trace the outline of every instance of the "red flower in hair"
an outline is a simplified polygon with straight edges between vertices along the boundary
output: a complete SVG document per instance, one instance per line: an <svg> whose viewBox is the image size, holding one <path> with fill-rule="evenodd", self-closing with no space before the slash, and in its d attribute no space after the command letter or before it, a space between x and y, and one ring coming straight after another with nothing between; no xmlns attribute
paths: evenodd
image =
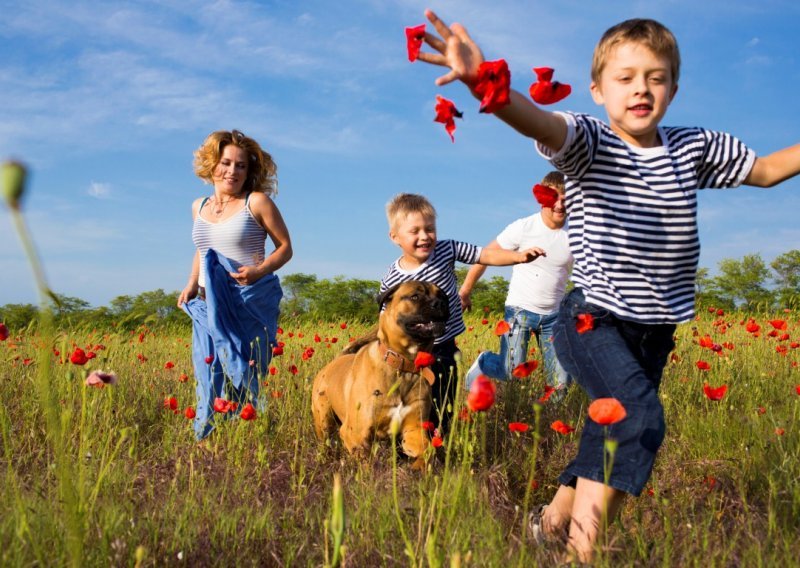
<svg viewBox="0 0 800 568"><path fill-rule="evenodd" d="M532 84L529 89L529 93L532 99L537 103L543 105L553 104L567 97L571 92L571 87L570 85L552 81L554 69L547 67L532 68L537 76L537 81Z"/></svg>
<svg viewBox="0 0 800 568"><path fill-rule="evenodd" d="M719 387L714 388L709 386L708 383L704 383L703 391L705 395L709 400L716 401L720 401L725 396L727 389L727 385L722 385Z"/></svg>
<svg viewBox="0 0 800 568"><path fill-rule="evenodd" d="M551 429L561 434L565 435L575 431L575 428L559 420L555 420L551 425Z"/></svg>
<svg viewBox="0 0 800 568"><path fill-rule="evenodd" d="M416 369L418 369L431 366L435 361L435 357L430 353L422 351L419 351L416 356L414 362Z"/></svg>
<svg viewBox="0 0 800 568"><path fill-rule="evenodd" d="M523 378L527 377L534 371L538 368L539 361L532 360L521 363L514 368L512 372L512 376L516 378Z"/></svg>
<svg viewBox="0 0 800 568"><path fill-rule="evenodd" d="M480 113L493 113L510 103L510 72L507 64L505 60L501 59L499 60L490 62L484 61L479 67L476 81L473 87L474 91L481 96Z"/></svg>
<svg viewBox="0 0 800 568"><path fill-rule="evenodd" d="M532 191L537 202L543 207L552 208L556 203L560 197L558 192L553 188L540 184L535 184Z"/></svg>
<svg viewBox="0 0 800 568"><path fill-rule="evenodd" d="M257 418L257 414L255 409L252 404L248 402L242 409L240 416L241 419L246 421L253 420Z"/></svg>
<svg viewBox="0 0 800 568"><path fill-rule="evenodd" d="M627 414L625 407L615 398L600 398L595 400L589 405L588 414L593 421L601 425L605 426L617 423L624 419Z"/></svg>
<svg viewBox="0 0 800 568"><path fill-rule="evenodd" d="M581 334L585 333L594 329L594 317L590 314L586 313L584 314L578 314L576 317L577 320L576 327L578 333Z"/></svg>
<svg viewBox="0 0 800 568"><path fill-rule="evenodd" d="M502 336L510 331L510 326L506 320L500 320L496 325L494 332L495 336Z"/></svg>
<svg viewBox="0 0 800 568"><path fill-rule="evenodd" d="M495 401L495 396L496 388L493 382L484 375L479 375L471 386L470 391L467 397L467 404L471 411L485 411L492 407Z"/></svg>
<svg viewBox="0 0 800 568"><path fill-rule="evenodd" d="M508 424L509 431L523 433L529 430L529 425L525 423L517 422L512 422Z"/></svg>
<svg viewBox="0 0 800 568"><path fill-rule="evenodd" d="M435 109L436 114L434 121L445 125L445 129L450 137L452 142L454 142L454 136L453 134L456 129L454 118L463 118L463 113L456 108L453 102L441 96L437 95Z"/></svg>
<svg viewBox="0 0 800 568"><path fill-rule="evenodd" d="M425 35L425 23L417 26L405 28L407 43L408 60L413 63L418 57Z"/></svg>

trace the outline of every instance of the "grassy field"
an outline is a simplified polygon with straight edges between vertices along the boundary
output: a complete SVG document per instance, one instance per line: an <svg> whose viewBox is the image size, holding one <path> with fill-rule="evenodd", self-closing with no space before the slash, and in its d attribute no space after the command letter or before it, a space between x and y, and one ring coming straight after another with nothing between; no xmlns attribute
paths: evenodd
<svg viewBox="0 0 800 568"><path fill-rule="evenodd" d="M12 335L0 343L2 447L0 517L0 563L4 566L120 565L251 566L516 566L553 565L562 552L557 545L537 548L524 533L525 512L553 496L557 474L575 452L588 401L578 388L559 404L537 402L544 392L541 371L498 388L498 403L488 411L459 420L425 474L412 471L406 458L378 444L367 462L351 460L337 441L322 445L313 436L309 388L315 373L368 325L355 322L316 322L282 319L283 355L273 360L274 374L265 377L266 410L250 421L225 420L202 447L197 445L185 409L195 404L188 332L144 329L123 333L90 330ZM800 560L800 321L797 314L721 314L705 311L694 322L678 327L677 343L662 384L668 434L645 494L627 500L620 519L611 526L596 564L612 566L799 566ZM469 316L469 331L459 338L462 374L479 351L498 347L493 323ZM118 384L99 389L83 385L88 372L100 369L116 373ZM97 355L82 366L68 360L76 346ZM728 388L721 400L709 400L703 386ZM579 430L561 435L549 426L558 419ZM529 424L525 433L509 432L510 421Z"/></svg>

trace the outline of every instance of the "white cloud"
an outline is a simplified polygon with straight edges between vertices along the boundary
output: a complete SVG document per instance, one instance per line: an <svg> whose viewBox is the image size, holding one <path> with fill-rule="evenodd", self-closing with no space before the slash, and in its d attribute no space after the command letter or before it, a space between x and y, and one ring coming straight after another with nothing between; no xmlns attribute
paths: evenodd
<svg viewBox="0 0 800 568"><path fill-rule="evenodd" d="M108 199L111 195L111 188L110 184L97 182L92 181L87 192L90 196L95 198L102 199Z"/></svg>

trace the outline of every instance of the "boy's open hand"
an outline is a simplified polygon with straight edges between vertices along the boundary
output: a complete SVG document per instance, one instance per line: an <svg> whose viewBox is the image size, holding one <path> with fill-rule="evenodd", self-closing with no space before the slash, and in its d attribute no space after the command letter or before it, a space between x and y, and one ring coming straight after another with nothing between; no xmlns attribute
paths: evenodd
<svg viewBox="0 0 800 568"><path fill-rule="evenodd" d="M535 260L541 256L546 256L546 252L542 249L538 247L532 247L525 250L519 251L520 259L519 257L518 263L526 263Z"/></svg>
<svg viewBox="0 0 800 568"><path fill-rule="evenodd" d="M472 88L475 82L479 66L484 60L483 55L464 27L456 23L449 27L431 10L426 10L425 14L441 37L440 38L426 31L424 41L439 53L431 53L419 52L418 59L434 65L449 67L450 71L436 79L436 85L441 86L459 79Z"/></svg>

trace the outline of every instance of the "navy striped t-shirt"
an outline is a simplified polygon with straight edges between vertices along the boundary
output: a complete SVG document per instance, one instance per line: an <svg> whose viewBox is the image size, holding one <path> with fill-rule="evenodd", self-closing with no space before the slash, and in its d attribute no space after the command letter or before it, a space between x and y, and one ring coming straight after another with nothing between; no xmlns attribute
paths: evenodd
<svg viewBox="0 0 800 568"><path fill-rule="evenodd" d="M443 336L436 339L435 343L440 343L453 338L465 331L465 325L463 321L461 304L457 289L457 282L455 272L455 261L467 264L475 264L479 260L482 248L471 244L452 240L437 240L433 250L427 261L415 269L410 271L402 269L399 265L399 259L390 265L389 269L381 280L380 294L397 284L412 280L416 280L433 283L440 287L447 295L450 315Z"/></svg>
<svg viewBox="0 0 800 568"><path fill-rule="evenodd" d="M582 289L588 302L608 309L623 319L652 324L685 322L694 316L695 280L700 250L698 234L696 189L705 188L729 188L741 185L753 166L755 153L734 137L726 133L686 127L658 127L662 147L641 148L628 145L602 121L585 114L559 113L567 121L568 133L564 146L556 153L538 143L537 150L566 175L566 202L569 219L569 240L574 259L572 278L576 286Z"/></svg>

